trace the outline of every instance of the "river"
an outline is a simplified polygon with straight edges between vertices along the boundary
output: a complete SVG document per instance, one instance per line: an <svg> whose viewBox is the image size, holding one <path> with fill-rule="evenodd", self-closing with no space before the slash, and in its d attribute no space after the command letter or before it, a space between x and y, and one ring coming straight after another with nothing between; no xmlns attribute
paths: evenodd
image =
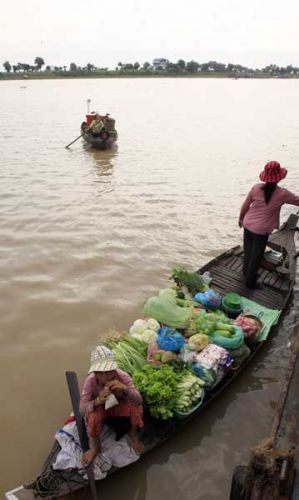
<svg viewBox="0 0 299 500"><path fill-rule="evenodd" d="M240 204L266 162L274 159L290 170L283 185L298 193L299 80L170 79L100 79L0 81L0 102L2 120L0 132L1 163L0 232L0 366L1 492L27 482L37 475L52 443L54 434L70 411L70 403L65 381L65 370L76 370L81 384L88 368L91 349L111 330L124 331L140 316L144 300L169 284L168 280L172 267L182 265L193 271L222 251L241 242L242 234L237 223ZM287 344L290 326L288 322L279 338L270 341L251 367L212 405L173 439L155 450L134 466L103 482L102 500L110 499L121 490L123 500L161 500L167 496L175 500L223 500L228 498L230 480L234 465L247 460L249 451L269 431L289 354ZM79 127L84 118L87 99L91 99L91 110L110 113L116 120L119 136L118 147L110 151L91 151L79 139L69 150L64 147L80 134ZM289 207L282 210L283 218L293 210Z"/></svg>

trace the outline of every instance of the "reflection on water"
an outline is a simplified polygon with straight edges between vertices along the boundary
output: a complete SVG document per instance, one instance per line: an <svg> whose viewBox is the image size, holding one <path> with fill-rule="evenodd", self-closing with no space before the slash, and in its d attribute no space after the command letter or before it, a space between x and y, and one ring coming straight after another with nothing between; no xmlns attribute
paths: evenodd
<svg viewBox="0 0 299 500"><path fill-rule="evenodd" d="M96 171L99 176L112 175L114 164L115 166L115 161L118 155L118 145L113 145L112 149L103 150L99 150L92 148L88 144L84 143L83 147L86 153L86 156L88 156L92 159L92 163L94 166Z"/></svg>
<svg viewBox="0 0 299 500"><path fill-rule="evenodd" d="M37 474L52 443L53 434L71 410L63 373L76 369L81 383L88 369L90 351L112 328L123 332L141 315L144 301L168 285L171 268L182 264L193 271L227 248L240 244L242 235L237 225L239 206L267 160L276 159L289 169L285 185L293 190L299 183L296 152L299 132L299 81L241 81L179 78L157 80L143 79L26 81L26 92L20 89L20 82L1 82L0 102L3 127L0 132L1 163L0 232L0 379L1 409L0 420L2 455L0 459L2 491L27 481ZM229 479L235 464L246 461L249 448L267 434L273 414L273 401L277 399L284 369L288 361L287 337L289 329L288 324L225 393L179 434L136 464L103 482L101 498L109 500L121 490L123 500L161 500L169 495L174 500L226 500L229 489ZM105 109L115 117L120 134L117 149L101 151L91 149L80 139L67 150L64 146L76 137L85 112L86 97L91 97L95 105L99 91L105 98ZM290 211L284 208L282 218Z"/></svg>

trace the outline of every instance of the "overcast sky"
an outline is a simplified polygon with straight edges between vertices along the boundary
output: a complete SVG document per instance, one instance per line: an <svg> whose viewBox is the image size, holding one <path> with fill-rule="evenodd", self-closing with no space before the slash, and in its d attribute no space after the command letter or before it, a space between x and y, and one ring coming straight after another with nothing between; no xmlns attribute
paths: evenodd
<svg viewBox="0 0 299 500"><path fill-rule="evenodd" d="M299 67L299 0L111 0L0 0L1 13L0 30L0 66L7 59L12 64L19 62L32 64L36 56L43 57L46 64L61 66L74 62L80 65L86 65L89 61L97 66L114 68L118 62L151 62L154 57L165 57L174 62L181 58L187 61L193 59L200 63L212 60L227 63L236 63L255 68L260 68L272 63L284 66L290 64Z"/></svg>

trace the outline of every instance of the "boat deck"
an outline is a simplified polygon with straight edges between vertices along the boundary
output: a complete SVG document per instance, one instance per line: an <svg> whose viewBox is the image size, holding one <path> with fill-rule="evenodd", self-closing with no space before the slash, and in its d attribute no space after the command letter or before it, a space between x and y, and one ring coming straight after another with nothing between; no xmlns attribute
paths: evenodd
<svg viewBox="0 0 299 500"><path fill-rule="evenodd" d="M244 284L244 275L242 271L243 263L243 253L242 248L237 248L228 257L223 258L210 269L210 273L212 278L212 288L224 296L229 291L235 292L249 299L257 302L266 307L276 309L282 309L284 305L286 296L290 288L290 279L285 277L274 271L260 269L259 274L258 283L262 286L261 290L257 289L252 290L247 288Z"/></svg>

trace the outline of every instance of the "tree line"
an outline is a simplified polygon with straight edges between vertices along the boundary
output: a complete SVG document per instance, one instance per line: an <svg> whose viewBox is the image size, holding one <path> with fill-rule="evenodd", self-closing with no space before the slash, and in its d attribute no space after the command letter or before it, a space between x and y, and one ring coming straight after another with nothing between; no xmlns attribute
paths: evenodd
<svg viewBox="0 0 299 500"><path fill-rule="evenodd" d="M189 61L179 59L176 63L169 61L161 67L153 65L147 61L142 64L138 62L132 63L125 63L119 62L114 70L98 67L91 63L87 63L86 66L80 66L73 62L68 66L45 66L45 62L42 57L36 57L34 61L34 65L19 62L12 66L9 61L4 61L3 66L7 73L30 72L41 71L43 66L45 67L43 71L47 73L53 73L76 74L109 72L130 73L132 74L141 73L186 74L207 73L228 74L238 76L253 76L261 74L272 76L299 76L299 68L291 65L283 67L273 64L268 65L260 69L254 69L238 64L227 64L211 61L203 63L199 63L193 60Z"/></svg>
<svg viewBox="0 0 299 500"><path fill-rule="evenodd" d="M17 64L13 65L11 65L9 61L5 61L3 64L4 67L8 74L9 73L13 70L13 72L23 71L24 72L40 71L42 67L45 63L43 58L41 57L36 57L34 61L34 65L23 63L18 62Z"/></svg>

